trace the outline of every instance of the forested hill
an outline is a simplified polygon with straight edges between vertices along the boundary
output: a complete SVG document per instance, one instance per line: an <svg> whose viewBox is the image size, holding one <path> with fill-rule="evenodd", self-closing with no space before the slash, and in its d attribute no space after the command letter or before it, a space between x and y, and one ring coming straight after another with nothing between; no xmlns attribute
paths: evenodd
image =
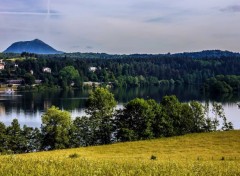
<svg viewBox="0 0 240 176"><path fill-rule="evenodd" d="M204 50L206 51L194 52L189 52L170 54L172 53L162 54L128 54L130 55L123 54L121 55L117 54L97 53L82 53L78 52L72 53L66 53L58 55L56 55L53 57L60 58L81 58L90 59L88 58L95 59L121 59L126 58L133 59L137 58L138 59L159 58L159 57L182 58L189 58L200 59L204 59L209 58L207 59L216 58L236 57L240 57L240 53L231 52L231 51L211 50ZM52 56L48 56L51 57L52 59Z"/></svg>
<svg viewBox="0 0 240 176"><path fill-rule="evenodd" d="M5 69L0 72L0 82L4 83L10 79L23 78L27 84L27 78L31 77L31 80L42 80L42 82L48 85L58 85L62 87L69 86L72 82L76 83L75 86L81 86L81 83L90 81L95 82L107 83L111 82L115 86L125 86L130 87L150 85L155 85L157 86L161 84L172 85L174 84L181 85L203 84L207 79L220 75L240 75L240 54L226 51L205 51L194 53L170 54L160 54L156 55L146 54L118 55L113 55L102 53L72 53L48 55L39 55L26 53L18 54L0 54L0 59L4 59ZM70 79L61 75L61 71L68 70L68 66L71 66L70 71L74 69L78 73L78 77ZM51 69L51 74L42 71L45 66ZM34 75L28 75L33 71ZM236 85L240 88L240 83ZM15 63L18 67L14 67Z"/></svg>
<svg viewBox="0 0 240 176"><path fill-rule="evenodd" d="M47 53L38 57L45 58L67 58L80 59L78 58L87 59L113 59L130 58L128 59L135 58L139 58L139 59L143 58L147 59L148 58L157 58L161 57L180 58L186 58L203 59L210 58L208 59L214 58L212 59L217 58L236 57L240 57L240 53L236 52L227 51L215 50L207 50L196 52L188 52L178 53L170 54L172 53L162 54L128 54L130 55L124 54L117 54L97 53L83 53L79 52L67 53L58 52L55 49L56 53ZM5 58L16 57L27 54L27 52L23 52L24 53L18 52L11 52L7 49L4 53L0 53L0 58ZM38 55L36 54L31 54L31 52L28 52L31 55ZM37 41L39 40L35 40L33 41Z"/></svg>
<svg viewBox="0 0 240 176"><path fill-rule="evenodd" d="M173 54L173 56L183 57L187 57L199 59L204 58L215 58L232 57L239 57L240 55L240 53L236 53L228 51L214 50L204 50L206 51L196 52L189 52Z"/></svg>

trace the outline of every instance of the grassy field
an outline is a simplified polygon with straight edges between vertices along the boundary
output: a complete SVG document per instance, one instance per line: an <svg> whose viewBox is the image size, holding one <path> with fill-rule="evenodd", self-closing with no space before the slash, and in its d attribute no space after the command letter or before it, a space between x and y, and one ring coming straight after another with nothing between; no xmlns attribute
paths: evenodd
<svg viewBox="0 0 240 176"><path fill-rule="evenodd" d="M63 150L16 155L0 156L0 175L31 175L48 176L55 175L59 176L72 175L143 175L215 175L224 175L228 176L235 175L240 175L240 131L230 131L226 132L217 132L211 133L193 134L177 137L145 141L121 143L110 145ZM154 160L150 159L153 155L157 158Z"/></svg>
<svg viewBox="0 0 240 176"><path fill-rule="evenodd" d="M17 57L19 58L14 58L7 59L5 60L13 62L17 61L21 61L26 60L26 57ZM28 57L28 59L31 59L36 60L36 58L34 57Z"/></svg>

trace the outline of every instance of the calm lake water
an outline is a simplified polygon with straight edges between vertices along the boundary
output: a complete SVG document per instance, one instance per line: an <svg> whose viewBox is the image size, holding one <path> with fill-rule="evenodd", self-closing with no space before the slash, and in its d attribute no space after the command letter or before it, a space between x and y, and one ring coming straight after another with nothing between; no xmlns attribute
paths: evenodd
<svg viewBox="0 0 240 176"><path fill-rule="evenodd" d="M73 118L75 117L84 115L84 109L87 98L89 94L89 90L74 90L70 91L56 91L34 92L17 92L12 96L8 96L0 93L0 121L6 124L6 125L10 125L13 119L17 118L20 124L35 127L41 127L41 116L50 106L55 105L61 109L70 111ZM112 90L118 103L118 107L122 107L124 103L125 103L137 97L148 99L152 98L159 102L160 102L163 96L168 95L176 95L181 102L187 102L193 100L199 101L203 103L207 101L212 102L213 100L222 104L224 108L226 116L234 125L234 129L240 129L240 110L237 105L238 102L240 102L240 95L226 95L221 97L217 97L209 98L202 95L197 87L148 87L146 88L116 89Z"/></svg>

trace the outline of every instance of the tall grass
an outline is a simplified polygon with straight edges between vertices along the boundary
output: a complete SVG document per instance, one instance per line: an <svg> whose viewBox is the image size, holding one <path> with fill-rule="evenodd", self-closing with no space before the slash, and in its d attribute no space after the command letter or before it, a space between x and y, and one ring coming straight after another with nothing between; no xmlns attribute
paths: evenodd
<svg viewBox="0 0 240 176"><path fill-rule="evenodd" d="M227 132L221 132L198 134L192 134L184 136L145 141L121 143L110 145L63 150L16 155L12 155L0 156L0 175L44 175L48 176L55 175L111 175L193 175L240 175L240 131L231 131ZM156 156L157 160L151 160L151 156Z"/></svg>

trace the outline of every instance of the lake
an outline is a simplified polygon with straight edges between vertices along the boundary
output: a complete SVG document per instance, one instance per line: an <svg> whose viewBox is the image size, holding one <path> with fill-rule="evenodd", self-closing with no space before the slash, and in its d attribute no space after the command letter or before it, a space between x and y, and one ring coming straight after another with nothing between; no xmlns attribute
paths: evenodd
<svg viewBox="0 0 240 176"><path fill-rule="evenodd" d="M6 124L6 125L10 125L13 119L17 118L20 124L29 126L34 127L41 127L41 116L50 106L55 105L61 109L66 110L71 112L73 118L75 117L85 115L84 111L86 100L89 94L89 90L70 90L68 91L56 91L34 92L17 92L12 96L0 94L0 121ZM150 87L140 88L118 89L114 89L110 91L114 93L115 97L118 102L118 107L122 107L124 103L125 103L137 97L141 98L148 99L152 98L159 102L160 102L163 96L168 95L176 95L181 102L187 102L192 100L196 100L202 103L207 101L212 102L213 100L222 104L224 108L227 119L233 123L235 129L240 129L240 110L237 105L238 102L240 102L240 95L228 95L213 97L209 98L201 94L198 87L191 86L187 87Z"/></svg>

